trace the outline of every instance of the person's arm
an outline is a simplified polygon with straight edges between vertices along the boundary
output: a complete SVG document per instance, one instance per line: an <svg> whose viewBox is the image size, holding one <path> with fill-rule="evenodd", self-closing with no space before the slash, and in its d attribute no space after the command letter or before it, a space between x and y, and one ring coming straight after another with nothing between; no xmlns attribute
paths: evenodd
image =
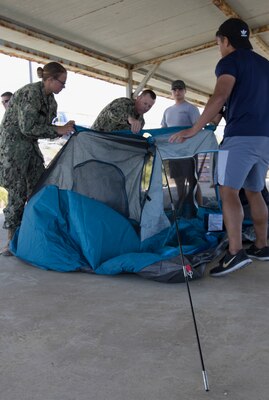
<svg viewBox="0 0 269 400"><path fill-rule="evenodd" d="M219 126L218 125L223 117L224 116L220 113L219 113L209 122L215 125L215 126Z"/></svg>
<svg viewBox="0 0 269 400"><path fill-rule="evenodd" d="M130 130L135 134L139 133L142 128L142 122L140 120L133 118L135 117L129 116L128 117L128 122L130 125Z"/></svg>
<svg viewBox="0 0 269 400"><path fill-rule="evenodd" d="M120 98L116 99L103 109L97 118L93 125L93 129L108 131L120 130L123 129L130 130L134 133L137 133L141 130L143 121L138 120L135 116L134 103L131 99L127 98Z"/></svg>
<svg viewBox="0 0 269 400"><path fill-rule="evenodd" d="M44 100L37 85L34 84L26 88L17 99L17 114L19 127L22 135L34 139L38 139L49 138L53 139L65 134L72 132L73 130L74 121L70 121L62 127L52 125L52 121L57 113L57 104L53 96L49 100L48 106L45 105Z"/></svg>
<svg viewBox="0 0 269 400"><path fill-rule="evenodd" d="M72 133L74 130L75 121L73 120L69 120L65 125L61 126L57 126L57 133L59 136L63 136Z"/></svg>
<svg viewBox="0 0 269 400"><path fill-rule="evenodd" d="M215 117L211 119L212 120L208 123L207 127L209 125L214 128L214 130L216 129L220 122L223 116L222 113L219 112Z"/></svg>
<svg viewBox="0 0 269 400"><path fill-rule="evenodd" d="M134 107L134 103L131 99L127 98L119 98L114 101L111 105L108 110L108 116L110 120L114 126L122 126L122 129L130 129L133 133L137 133L141 130L142 124L139 120L135 118Z"/></svg>
<svg viewBox="0 0 269 400"><path fill-rule="evenodd" d="M227 75L221 75L218 79L213 94L206 105L204 110L197 122L190 128L186 130L183 130L171 136L169 140L170 143L177 142L182 142L191 137L195 135L209 122L217 115L229 97L236 81L234 76L225 74Z"/></svg>

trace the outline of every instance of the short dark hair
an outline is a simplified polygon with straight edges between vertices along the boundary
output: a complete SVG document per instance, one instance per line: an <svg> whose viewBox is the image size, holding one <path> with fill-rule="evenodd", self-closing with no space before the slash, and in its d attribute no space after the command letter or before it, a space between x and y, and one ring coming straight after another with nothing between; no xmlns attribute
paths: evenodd
<svg viewBox="0 0 269 400"><path fill-rule="evenodd" d="M176 80L172 82L171 86L171 90L182 89L186 89L186 86L184 81L182 80Z"/></svg>
<svg viewBox="0 0 269 400"><path fill-rule="evenodd" d="M6 93L5 91L2 95L1 93L1 97L6 96L8 97L12 97L13 93L8 91Z"/></svg>
<svg viewBox="0 0 269 400"><path fill-rule="evenodd" d="M154 100L156 100L156 96L157 97L154 91L150 90L151 89L147 89L145 90L140 94L141 96L150 95L150 97Z"/></svg>

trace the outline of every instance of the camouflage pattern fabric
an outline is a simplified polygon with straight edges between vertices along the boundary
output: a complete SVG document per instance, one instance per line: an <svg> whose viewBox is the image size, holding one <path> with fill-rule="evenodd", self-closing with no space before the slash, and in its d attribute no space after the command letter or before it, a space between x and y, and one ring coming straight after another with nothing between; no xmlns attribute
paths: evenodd
<svg viewBox="0 0 269 400"><path fill-rule="evenodd" d="M20 223L25 202L28 196L44 170L44 159L38 145L38 139L43 138L58 138L56 127L51 125L53 120L57 114L57 105L53 94L46 96L42 82L29 84L15 92L4 115L0 130L0 185L8 190L8 205L4 210L5 220L3 228L16 228Z"/></svg>
<svg viewBox="0 0 269 400"><path fill-rule="evenodd" d="M24 207L28 197L32 192L40 177L45 169L43 161L39 156L30 160L29 169L26 179L21 179L18 184L17 180L13 180L9 185L7 189L8 191L8 202L7 206L3 210L4 216L4 220L3 229L15 229L20 225L23 213Z"/></svg>
<svg viewBox="0 0 269 400"><path fill-rule="evenodd" d="M105 131L107 132L123 130L130 130L130 125L128 122L128 118L129 116L141 121L142 129L145 123L143 116L138 114L135 110L135 100L127 98L118 98L113 101L106 106L100 113L97 117L91 128L98 131Z"/></svg>

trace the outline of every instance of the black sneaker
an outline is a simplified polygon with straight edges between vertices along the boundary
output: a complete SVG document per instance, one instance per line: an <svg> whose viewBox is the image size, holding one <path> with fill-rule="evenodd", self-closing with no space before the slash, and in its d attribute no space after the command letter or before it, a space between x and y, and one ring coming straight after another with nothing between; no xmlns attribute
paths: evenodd
<svg viewBox="0 0 269 400"><path fill-rule="evenodd" d="M226 255L220 260L219 266L216 267L212 269L211 268L210 275L214 277L222 276L235 271L246 266L252 262L252 261L247 255L244 249L242 249L235 255L231 255L228 251Z"/></svg>
<svg viewBox="0 0 269 400"><path fill-rule="evenodd" d="M258 248L253 244L247 250L246 248L246 252L249 257L263 261L265 261L269 260L269 246L264 247L260 249Z"/></svg>

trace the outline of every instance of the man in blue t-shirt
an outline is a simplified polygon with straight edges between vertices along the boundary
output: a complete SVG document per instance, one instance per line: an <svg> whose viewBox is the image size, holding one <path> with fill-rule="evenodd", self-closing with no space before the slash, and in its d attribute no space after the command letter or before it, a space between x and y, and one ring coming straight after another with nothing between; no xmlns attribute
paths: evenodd
<svg viewBox="0 0 269 400"><path fill-rule="evenodd" d="M216 67L217 80L213 95L209 100L200 118L192 128L176 133L170 138L170 142L182 142L198 133L204 126L214 118L225 103L227 104L226 125L224 132L224 139L221 145L218 160L218 180L222 202L224 222L226 227L229 241L229 249L218 265L210 271L211 276L222 276L241 268L252 262L251 258L262 260L269 260L269 248L267 244L268 218L268 210L261 194L268 169L269 161L269 61L253 51L249 38L249 27L245 22L237 18L230 18L222 24L216 34L217 41L222 57ZM242 231L243 211L239 196L239 191L243 187L250 207L256 236L255 244L245 251L242 246Z"/></svg>

